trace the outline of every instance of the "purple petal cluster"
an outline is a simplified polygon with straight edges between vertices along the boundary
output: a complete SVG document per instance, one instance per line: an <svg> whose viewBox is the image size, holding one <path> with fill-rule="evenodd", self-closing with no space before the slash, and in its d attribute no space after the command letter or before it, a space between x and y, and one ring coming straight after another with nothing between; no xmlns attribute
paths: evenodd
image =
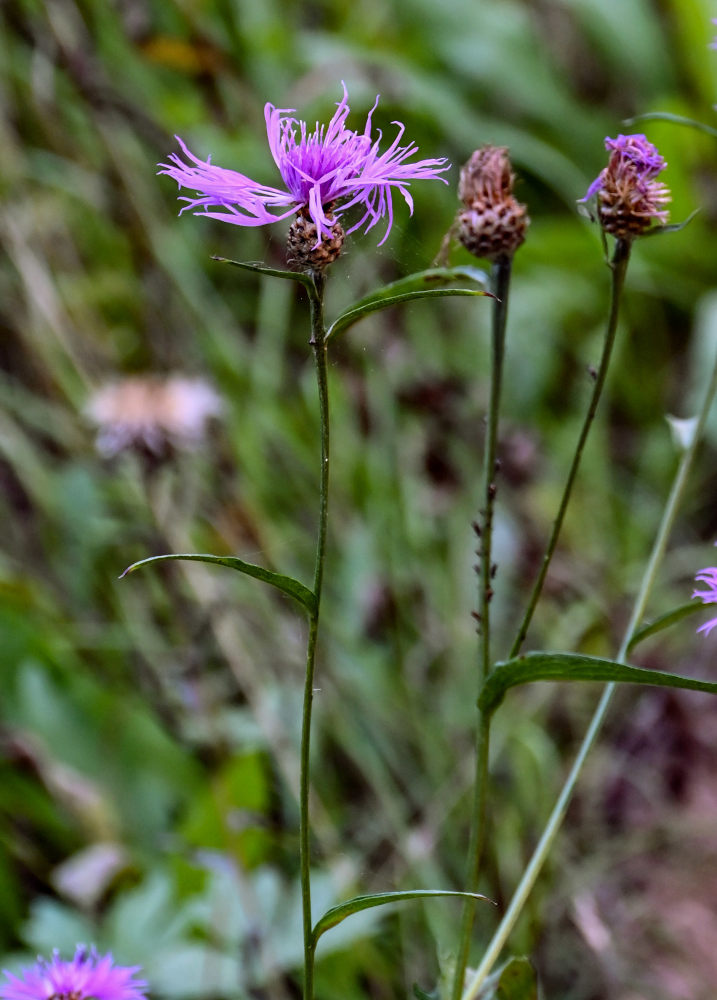
<svg viewBox="0 0 717 1000"><path fill-rule="evenodd" d="M605 147L611 154L609 163L592 183L582 201L587 201L605 187L610 177L644 185L654 179L667 165L665 160L643 134L627 135L620 134L614 140L606 136Z"/></svg>
<svg viewBox="0 0 717 1000"><path fill-rule="evenodd" d="M63 961L55 951L49 961L41 957L32 968L23 969L19 977L5 971L6 982L0 984L0 1000L145 1000L147 983L134 977L139 967L129 967L115 966L111 953L100 957L94 949L78 946L72 961Z"/></svg>
<svg viewBox="0 0 717 1000"><path fill-rule="evenodd" d="M381 244L388 237L393 221L392 194L399 191L412 213L413 203L408 189L411 181L423 179L446 179L438 176L450 167L445 159L412 160L418 149L414 143L400 144L405 131L403 123L394 122L399 132L384 153L379 150L381 134L374 140L371 136L371 119L378 103L378 96L361 133L346 128L346 120L350 112L347 91L343 84L343 97L328 125L318 124L311 132L305 122L292 117L293 109L280 109L269 103L264 107L269 147L284 183L284 188L261 185L237 171L214 166L209 159L201 161L177 138L187 163L177 154L170 154L169 163L160 164L160 173L172 177L180 187L195 191L197 196L181 198L188 203L181 209L241 226L258 226L284 219L301 210L314 221L319 239L330 238L336 218L355 206L362 210L362 216L347 232L364 227L366 232L386 216L388 223Z"/></svg>
<svg viewBox="0 0 717 1000"><path fill-rule="evenodd" d="M704 604L717 604L717 567L709 567L699 572L696 576L696 581L706 585L706 589L696 589L693 593L693 598L700 598ZM709 634L713 628L717 627L717 616L699 627L697 631Z"/></svg>

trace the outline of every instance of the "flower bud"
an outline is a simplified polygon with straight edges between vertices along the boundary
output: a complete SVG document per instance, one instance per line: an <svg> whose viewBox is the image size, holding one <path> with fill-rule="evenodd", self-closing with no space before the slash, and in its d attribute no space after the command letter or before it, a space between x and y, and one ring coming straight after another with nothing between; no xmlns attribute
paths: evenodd
<svg viewBox="0 0 717 1000"><path fill-rule="evenodd" d="M654 145L641 134L627 136L620 135L615 139L606 138L605 145L610 152L609 162L590 186L582 202L596 196L598 220L605 232L622 239L632 239L645 233L654 222L664 226L669 216L664 207L672 199L668 187L654 178L668 165Z"/></svg>
<svg viewBox="0 0 717 1000"><path fill-rule="evenodd" d="M322 272L339 257L344 243L345 233L339 221L335 220L332 212L327 212L327 217L332 223L331 238L318 239L317 226L305 210L300 210L290 228L287 240L287 262L297 270L309 270Z"/></svg>
<svg viewBox="0 0 717 1000"><path fill-rule="evenodd" d="M510 257L524 241L529 220L526 207L515 199L512 193L515 176L512 171L505 147L485 146L475 151L461 170L458 193L466 208L458 216L458 235L462 244L475 256L494 260L501 257Z"/></svg>

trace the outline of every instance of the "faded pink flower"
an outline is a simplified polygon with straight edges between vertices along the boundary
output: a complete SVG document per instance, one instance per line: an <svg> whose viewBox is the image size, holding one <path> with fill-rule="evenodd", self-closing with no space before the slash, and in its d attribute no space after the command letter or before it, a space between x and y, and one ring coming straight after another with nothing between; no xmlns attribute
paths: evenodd
<svg viewBox="0 0 717 1000"><path fill-rule="evenodd" d="M103 386L93 394L86 406L86 414L98 426L97 450L108 458L130 448L139 448L157 456L163 455L171 447L189 450L199 447L204 439L208 422L222 413L222 401L212 386L203 379L176 375L164 378L137 375Z"/></svg>

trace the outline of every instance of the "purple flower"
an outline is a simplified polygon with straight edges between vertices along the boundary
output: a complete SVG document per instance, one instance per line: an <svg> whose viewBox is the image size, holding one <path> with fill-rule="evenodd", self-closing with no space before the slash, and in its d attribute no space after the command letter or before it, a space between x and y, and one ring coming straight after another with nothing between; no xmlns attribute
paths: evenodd
<svg viewBox="0 0 717 1000"><path fill-rule="evenodd" d="M99 956L94 948L88 949L83 946L78 946L72 961L63 961L55 951L50 961L39 957L35 966L23 970L19 977L5 971L6 982L0 985L0 1000L144 1000L147 983L133 977L140 967L128 967L114 966L111 954Z"/></svg>
<svg viewBox="0 0 717 1000"><path fill-rule="evenodd" d="M632 175L636 181L645 182L654 178L667 166L666 162L653 144L649 142L643 134L630 135L628 136L620 134L614 140L606 136L605 147L611 154L609 166L602 171L592 183L582 201L587 201L606 186L609 172L625 175Z"/></svg>
<svg viewBox="0 0 717 1000"><path fill-rule="evenodd" d="M604 231L619 238L632 239L646 232L653 222L664 224L669 218L665 206L671 199L669 189L655 178L668 164L653 145L641 134L629 135L618 135L616 139L606 138L605 145L610 154L608 164L591 184L582 202L595 197L597 202L597 214Z"/></svg>
<svg viewBox="0 0 717 1000"><path fill-rule="evenodd" d="M710 43L709 47L713 49L717 49L717 38ZM717 19L712 19L712 23L716 25L717 25Z"/></svg>
<svg viewBox="0 0 717 1000"><path fill-rule="evenodd" d="M317 124L311 132L306 123L291 116L293 109L279 109L269 103L264 107L269 147L285 186L281 188L261 185L242 174L198 159L177 136L187 163L174 153L158 173L170 175L182 187L195 191L198 196L181 198L188 203L182 209L237 225L257 226L284 219L300 210L315 223L318 239L330 239L335 218L358 204L363 210L361 218L347 232L363 227L368 231L385 216L389 222L381 243L388 237L393 221L392 195L395 189L401 194L412 213L413 203L408 188L411 180L436 179L450 166L445 159L408 160L417 152L416 144L399 145L404 133L404 124L394 122L399 132L384 153L379 152L380 132L374 141L371 137L371 117L378 103L378 96L362 132L355 132L344 126L349 112L347 90L343 84L343 96L328 126Z"/></svg>
<svg viewBox="0 0 717 1000"><path fill-rule="evenodd" d="M695 590L692 595L693 598L697 597L701 599L704 604L713 604L717 603L717 567L709 567L699 572L696 576L696 582L706 584L708 589L702 590ZM713 628L717 627L717 616L699 627L697 632L703 632L708 635Z"/></svg>

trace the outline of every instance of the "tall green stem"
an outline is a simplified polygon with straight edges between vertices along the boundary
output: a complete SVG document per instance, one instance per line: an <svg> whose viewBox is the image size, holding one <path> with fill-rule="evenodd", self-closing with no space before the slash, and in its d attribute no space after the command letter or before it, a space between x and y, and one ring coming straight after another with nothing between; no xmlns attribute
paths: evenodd
<svg viewBox="0 0 717 1000"><path fill-rule="evenodd" d="M584 763L598 735L617 685L610 683L605 688L591 720L575 761L566 780L543 833L507 910L461 1000L474 1000L496 961L514 926L532 889L561 825ZM624 662L632 635L643 618L650 593L658 572L691 468L717 388L717 364L716 360L692 439L679 464L635 603L616 658L619 662Z"/></svg>
<svg viewBox="0 0 717 1000"><path fill-rule="evenodd" d="M518 630L508 658L512 658L517 655L524 641L544 584L550 563L555 550L586 441L594 419L605 381L616 336L620 302L631 249L631 240L617 239L611 264L612 283L610 310L601 359L595 378L593 390L561 499L538 575L533 587L525 613Z"/></svg>
<svg viewBox="0 0 717 1000"><path fill-rule="evenodd" d="M479 652L478 673L480 690L491 668L490 631L490 608L493 572L492 553L493 521L496 487L498 425L502 382L505 336L511 273L512 256L496 259L492 271L492 291L495 296L492 323L490 396L484 450L483 481L483 511L479 531L480 539L478 572L479 578ZM467 871L465 891L477 893L485 833L490 727L490 718L479 710L476 734L475 773ZM452 996L456 1000L461 996L470 947L476 903L475 899L467 899L464 903Z"/></svg>
<svg viewBox="0 0 717 1000"><path fill-rule="evenodd" d="M327 349L323 316L323 298L325 279L322 274L314 273L314 293L310 295L311 315L311 344L315 359L319 400L321 431L321 462L319 520L317 536L313 590L316 600L309 624L302 720L300 763L300 867L304 952L304 985L303 1000L313 1000L314 952L312 941L312 926L310 868L310 819L309 810L310 788L310 745L314 684L315 659L318 633L327 527L329 474L329 406L327 371Z"/></svg>

